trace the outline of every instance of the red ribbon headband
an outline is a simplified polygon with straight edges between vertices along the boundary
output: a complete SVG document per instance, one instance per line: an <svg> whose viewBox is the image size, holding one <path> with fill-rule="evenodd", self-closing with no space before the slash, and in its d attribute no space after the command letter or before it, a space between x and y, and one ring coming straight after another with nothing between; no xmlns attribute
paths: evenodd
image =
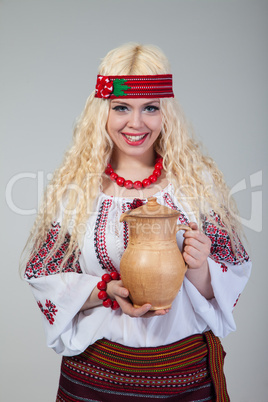
<svg viewBox="0 0 268 402"><path fill-rule="evenodd" d="M138 75L106 76L98 75L95 93L95 97L108 99L123 98L127 97L128 98L159 98L174 97L172 86L172 74L167 74L163 75Z"/></svg>

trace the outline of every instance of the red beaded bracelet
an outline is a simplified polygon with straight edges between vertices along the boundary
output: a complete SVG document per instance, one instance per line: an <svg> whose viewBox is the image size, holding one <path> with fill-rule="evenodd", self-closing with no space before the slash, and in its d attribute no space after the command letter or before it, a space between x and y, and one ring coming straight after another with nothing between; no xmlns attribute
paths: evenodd
<svg viewBox="0 0 268 402"><path fill-rule="evenodd" d="M108 283L112 280L117 280L121 279L119 274L114 271L109 274L105 273L102 277L102 281L101 281L97 283L97 287L100 291L98 294L98 298L103 301L102 303L104 307L108 308L109 307L113 308L112 309L112 310L116 310L120 307L117 301L115 300L112 301L108 296L107 292L106 291L107 287L107 283Z"/></svg>

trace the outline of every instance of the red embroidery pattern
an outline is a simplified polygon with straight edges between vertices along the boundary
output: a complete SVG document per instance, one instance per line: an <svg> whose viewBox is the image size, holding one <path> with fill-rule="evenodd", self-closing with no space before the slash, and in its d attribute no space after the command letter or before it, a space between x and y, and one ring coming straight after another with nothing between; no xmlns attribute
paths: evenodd
<svg viewBox="0 0 268 402"><path fill-rule="evenodd" d="M140 199L136 198L131 202L133 203L127 202L122 205L122 212L126 212L128 210L132 210L144 205L145 202ZM123 230L124 248L126 249L128 243L129 235L128 226L126 222L123 222Z"/></svg>
<svg viewBox="0 0 268 402"><path fill-rule="evenodd" d="M44 265L44 261L53 247L58 237L60 229L60 224L58 223L52 225L52 229L48 233L46 241L43 245L39 250L37 254L32 257L29 261L26 266L25 277L28 279L51 275L60 273L60 267L69 243L70 241L70 235L66 233L65 240L59 248L48 260ZM62 272L74 272L82 273L78 259L74 264L75 253L73 253L65 264L62 268ZM79 251L79 256L81 253Z"/></svg>
<svg viewBox="0 0 268 402"><path fill-rule="evenodd" d="M180 212L180 214L178 218L181 223L181 224L188 225L189 225L189 221L188 219L182 211L175 205L170 196L168 193L164 193L163 197L168 207L169 207L174 210L176 210Z"/></svg>
<svg viewBox="0 0 268 402"><path fill-rule="evenodd" d="M106 199L102 203L96 222L94 232L94 246L96 255L99 263L103 269L107 269L109 273L110 271L117 271L108 255L106 243L106 229L108 220L108 216L109 210L112 204L112 200Z"/></svg>
<svg viewBox="0 0 268 402"><path fill-rule="evenodd" d="M217 262L221 264L221 268L223 272L227 272L228 270L227 266L220 262L225 261L233 265L237 265L249 260L249 257L237 236L236 237L237 242L238 246L236 250L237 252L237 257L234 253L231 246L231 242L230 237L226 231L224 225L219 216L212 211L210 214L212 218L216 221L219 226L214 225L211 221L204 217L203 226L203 230L206 235L210 238L211 244L210 257Z"/></svg>
<svg viewBox="0 0 268 402"><path fill-rule="evenodd" d="M59 311L56 309L56 305L51 302L50 300L46 300L45 307L46 307L45 309L40 301L37 302L37 303L40 309L47 319L51 325L53 325L55 320L54 319L53 315L56 316L56 313Z"/></svg>
<svg viewBox="0 0 268 402"><path fill-rule="evenodd" d="M234 302L233 309L235 307L241 295L240 293L237 298L235 304Z"/></svg>
<svg viewBox="0 0 268 402"><path fill-rule="evenodd" d="M223 272L227 272L228 270L229 269L225 266L227 265L221 264L222 273Z"/></svg>

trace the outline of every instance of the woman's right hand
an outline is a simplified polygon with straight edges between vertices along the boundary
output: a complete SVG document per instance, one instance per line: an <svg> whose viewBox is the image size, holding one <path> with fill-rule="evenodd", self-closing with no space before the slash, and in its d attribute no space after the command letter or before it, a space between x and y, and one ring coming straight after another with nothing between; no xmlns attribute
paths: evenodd
<svg viewBox="0 0 268 402"><path fill-rule="evenodd" d="M108 294L111 299L115 299L118 303L123 313L128 315L131 317L139 317L148 318L156 316L160 316L164 315L168 313L170 309L166 309L153 311L149 311L151 307L151 305L147 303L142 306L138 308L134 307L129 297L129 292L123 285L122 280L113 280L107 284L107 290L106 290Z"/></svg>

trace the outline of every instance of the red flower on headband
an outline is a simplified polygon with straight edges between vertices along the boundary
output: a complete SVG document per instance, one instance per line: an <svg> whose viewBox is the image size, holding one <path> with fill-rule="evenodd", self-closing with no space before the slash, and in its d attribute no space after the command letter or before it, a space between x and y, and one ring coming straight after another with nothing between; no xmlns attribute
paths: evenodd
<svg viewBox="0 0 268 402"><path fill-rule="evenodd" d="M111 94L113 91L113 83L109 78L101 76L98 76L97 80L96 89L96 96L99 97L105 98L109 98Z"/></svg>

